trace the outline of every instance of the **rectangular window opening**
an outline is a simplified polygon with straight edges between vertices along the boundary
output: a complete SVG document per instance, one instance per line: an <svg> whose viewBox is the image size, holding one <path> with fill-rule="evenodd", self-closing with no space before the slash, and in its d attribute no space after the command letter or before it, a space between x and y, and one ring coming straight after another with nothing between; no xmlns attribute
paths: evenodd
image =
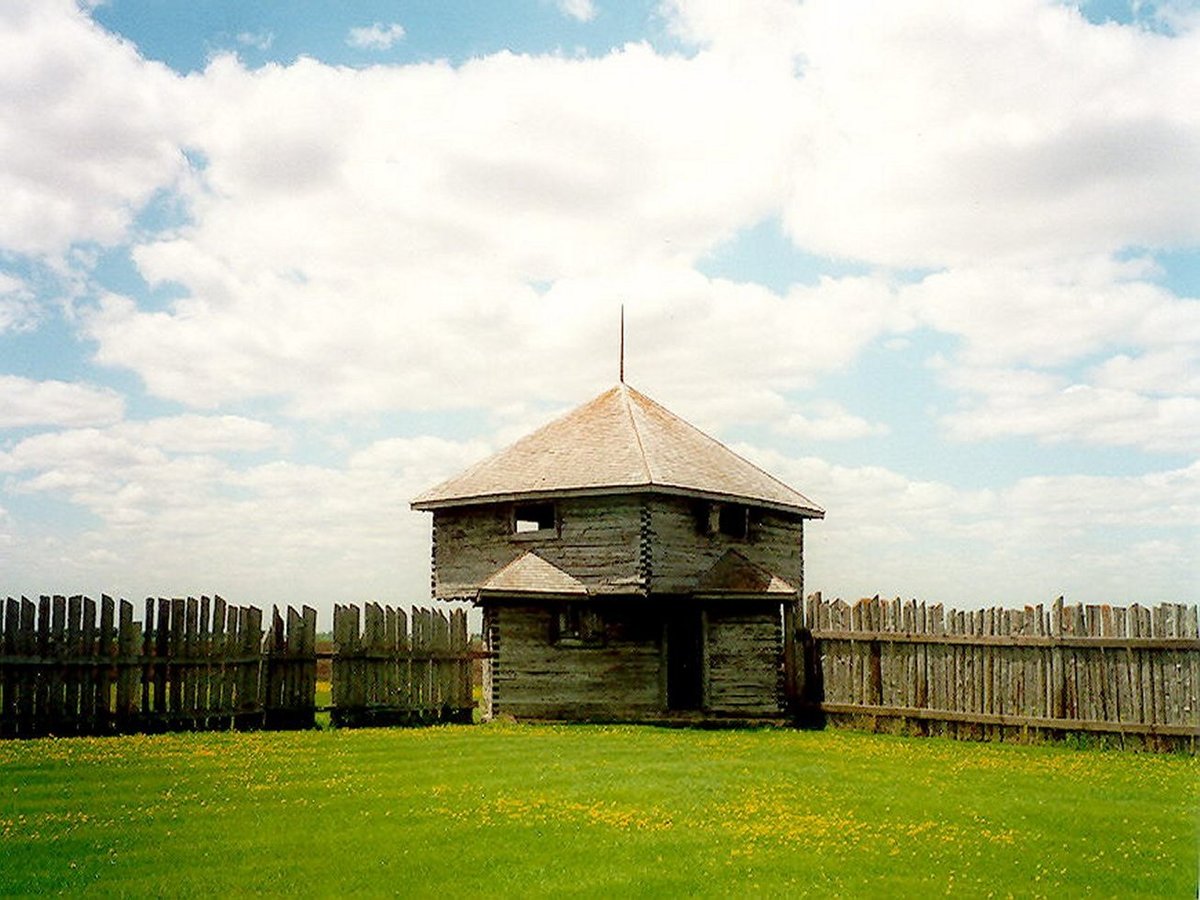
<svg viewBox="0 0 1200 900"><path fill-rule="evenodd" d="M558 610L554 623L555 628L552 639L555 644L566 647L578 647L582 646L595 647L604 645L606 636L604 620L595 608L577 603L569 603Z"/></svg>
<svg viewBox="0 0 1200 900"><path fill-rule="evenodd" d="M746 538L748 534L749 508L740 504L720 504L718 529L721 534L740 539Z"/></svg>
<svg viewBox="0 0 1200 900"><path fill-rule="evenodd" d="M521 534L531 534L541 532L554 532L557 526L555 507L553 503L540 503L518 504L514 510L514 533Z"/></svg>

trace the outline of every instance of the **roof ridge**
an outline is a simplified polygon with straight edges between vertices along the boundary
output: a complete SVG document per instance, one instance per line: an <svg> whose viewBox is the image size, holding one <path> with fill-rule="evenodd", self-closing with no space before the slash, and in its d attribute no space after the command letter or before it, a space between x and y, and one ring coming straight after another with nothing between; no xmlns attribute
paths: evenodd
<svg viewBox="0 0 1200 900"><path fill-rule="evenodd" d="M644 396L622 380L619 386L626 410L637 445L638 452L648 484L655 484L656 482L644 444L633 408L630 396L630 391L639 396Z"/></svg>
<svg viewBox="0 0 1200 900"><path fill-rule="evenodd" d="M644 401L656 407L701 437L716 444L763 476L789 492L798 495L808 503L813 504L808 497L735 451L719 439L709 434L671 411L653 399L631 387L623 384L622 387L627 387L640 397Z"/></svg>

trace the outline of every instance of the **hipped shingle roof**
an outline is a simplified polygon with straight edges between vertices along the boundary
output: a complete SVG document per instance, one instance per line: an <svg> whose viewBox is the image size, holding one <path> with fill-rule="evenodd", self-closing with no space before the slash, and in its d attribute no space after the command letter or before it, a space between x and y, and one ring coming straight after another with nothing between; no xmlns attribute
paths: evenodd
<svg viewBox="0 0 1200 900"><path fill-rule="evenodd" d="M706 573L701 576L696 585L696 592L702 594L796 594L796 589L787 581L751 562L735 550L731 549L721 556Z"/></svg>
<svg viewBox="0 0 1200 900"><path fill-rule="evenodd" d="M527 552L496 572L480 586L480 592L499 592L586 595L588 590L582 582L532 552Z"/></svg>
<svg viewBox="0 0 1200 900"><path fill-rule="evenodd" d="M423 510L515 499L540 499L568 495L646 492L676 493L716 500L728 500L796 512L807 517L823 517L824 511L803 495L773 477L631 387L622 383L414 499L411 507Z"/></svg>

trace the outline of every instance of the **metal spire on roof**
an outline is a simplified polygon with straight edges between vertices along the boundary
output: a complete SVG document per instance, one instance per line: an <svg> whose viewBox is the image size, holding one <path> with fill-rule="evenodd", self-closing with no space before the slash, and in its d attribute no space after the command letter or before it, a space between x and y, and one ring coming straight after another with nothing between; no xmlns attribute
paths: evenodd
<svg viewBox="0 0 1200 900"><path fill-rule="evenodd" d="M619 382L624 385L624 304L620 304L620 345L619 368Z"/></svg>

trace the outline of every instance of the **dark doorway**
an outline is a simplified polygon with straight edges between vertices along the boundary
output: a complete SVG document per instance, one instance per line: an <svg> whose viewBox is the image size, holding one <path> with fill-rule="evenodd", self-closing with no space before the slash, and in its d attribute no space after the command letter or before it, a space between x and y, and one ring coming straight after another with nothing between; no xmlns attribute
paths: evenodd
<svg viewBox="0 0 1200 900"><path fill-rule="evenodd" d="M668 709L673 710L699 710L702 702L703 661L702 656L702 631L700 610L686 607L672 610L668 614L666 633L667 643L667 676Z"/></svg>

